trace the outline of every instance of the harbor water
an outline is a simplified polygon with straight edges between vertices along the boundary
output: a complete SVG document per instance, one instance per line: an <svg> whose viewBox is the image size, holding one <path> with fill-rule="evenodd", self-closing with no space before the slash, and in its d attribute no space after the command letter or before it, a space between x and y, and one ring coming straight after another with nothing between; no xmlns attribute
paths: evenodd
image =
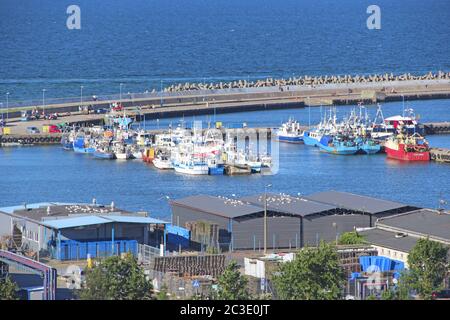
<svg viewBox="0 0 450 320"><path fill-rule="evenodd" d="M95 160L91 156L65 151L59 146L0 148L0 199L3 206L44 201L91 202L93 197L100 203L108 204L114 201L116 206L131 210L146 210L154 217L170 218L169 200L201 193L237 197L263 192L265 185L272 184L270 191L304 195L319 191L334 189L383 198L415 205L436 208L440 199L450 197L450 165L440 163L405 163L388 159L384 154L352 156L339 156L322 153L318 149L302 145L280 144L279 172L275 175L254 174L249 176L188 176L170 171L159 170L139 160L123 161L107 161ZM312 124L320 120L320 108L300 109L239 113L216 115L216 120L225 124L246 122L251 126L276 126L293 115L303 124L308 124L310 113ZM427 101L415 101L411 103L422 122L437 121L450 121L450 100L431 100ZM431 146L450 148L450 135L427 136ZM383 109L385 117L403 112L403 102L385 104ZM339 118L351 111L352 106L336 107ZM171 121L173 125L181 119L164 119L158 125L165 128ZM154 120L145 122L147 126L154 128L158 124ZM210 116L194 118L198 120L211 120ZM192 122L193 118L184 118L186 124ZM371 113L375 107L367 106Z"/></svg>

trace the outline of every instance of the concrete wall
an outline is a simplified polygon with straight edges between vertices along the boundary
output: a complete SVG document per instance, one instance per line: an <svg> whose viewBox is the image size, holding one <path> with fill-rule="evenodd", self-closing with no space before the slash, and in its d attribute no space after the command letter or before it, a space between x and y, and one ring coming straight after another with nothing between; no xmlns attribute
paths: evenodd
<svg viewBox="0 0 450 320"><path fill-rule="evenodd" d="M12 231L11 228L11 219L12 219L10 215L0 212L0 237L5 236L11 236Z"/></svg>

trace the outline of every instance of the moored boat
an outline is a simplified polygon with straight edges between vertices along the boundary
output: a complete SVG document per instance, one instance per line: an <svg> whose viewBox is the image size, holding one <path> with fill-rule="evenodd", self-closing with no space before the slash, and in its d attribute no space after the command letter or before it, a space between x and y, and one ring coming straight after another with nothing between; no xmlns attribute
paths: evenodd
<svg viewBox="0 0 450 320"><path fill-rule="evenodd" d="M406 161L430 161L430 150L429 146L427 142L423 137L416 133L412 135L407 135L399 134L388 139L385 144L385 151L388 158Z"/></svg>
<svg viewBox="0 0 450 320"><path fill-rule="evenodd" d="M296 143L302 143L303 141L303 136L300 128L300 124L295 120L291 118L289 118L288 122L282 124L280 128L277 132L277 136L279 141L281 142Z"/></svg>
<svg viewBox="0 0 450 320"><path fill-rule="evenodd" d="M341 155L352 155L357 153L359 149L358 145L351 139L341 138L326 135L322 137L320 142L318 145L322 152L323 151L329 153Z"/></svg>

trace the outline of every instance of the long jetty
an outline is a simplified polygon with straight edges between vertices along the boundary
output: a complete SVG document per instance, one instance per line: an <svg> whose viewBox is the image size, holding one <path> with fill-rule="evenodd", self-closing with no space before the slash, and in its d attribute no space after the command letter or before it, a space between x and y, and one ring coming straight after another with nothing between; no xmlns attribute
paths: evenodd
<svg viewBox="0 0 450 320"><path fill-rule="evenodd" d="M283 79L269 79L254 82L238 81L229 83L172 85L159 92L152 92L101 97L66 102L44 105L46 113L58 113L60 117L56 120L20 121L21 111L34 109L42 113L43 105L22 105L11 110L8 114L9 135L25 135L27 127L34 126L39 127L43 124L55 124L64 122L70 125L79 125L83 126L104 123L105 115L96 113L98 109L109 108L112 103L120 102L125 108L126 115L138 121L144 119L157 119L195 115L261 110L299 108L310 106L355 104L359 102L372 103L407 100L450 99L450 73L440 72L436 74L429 73L421 76L413 76L409 74L396 76L387 74L371 76L306 77ZM429 124L428 134L450 132L448 122L439 124Z"/></svg>

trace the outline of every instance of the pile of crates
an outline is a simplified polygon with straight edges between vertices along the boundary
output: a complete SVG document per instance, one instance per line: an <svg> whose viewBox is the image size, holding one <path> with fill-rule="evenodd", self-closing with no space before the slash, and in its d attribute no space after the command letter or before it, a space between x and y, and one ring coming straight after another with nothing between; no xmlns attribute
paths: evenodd
<svg viewBox="0 0 450 320"><path fill-rule="evenodd" d="M56 259L63 261L70 260L82 260L87 259L89 253L91 258L102 258L114 255L118 255L129 252L136 256L138 251L138 244L136 240L115 240L114 242L110 241L85 241L65 240L61 242L60 247L56 251Z"/></svg>

